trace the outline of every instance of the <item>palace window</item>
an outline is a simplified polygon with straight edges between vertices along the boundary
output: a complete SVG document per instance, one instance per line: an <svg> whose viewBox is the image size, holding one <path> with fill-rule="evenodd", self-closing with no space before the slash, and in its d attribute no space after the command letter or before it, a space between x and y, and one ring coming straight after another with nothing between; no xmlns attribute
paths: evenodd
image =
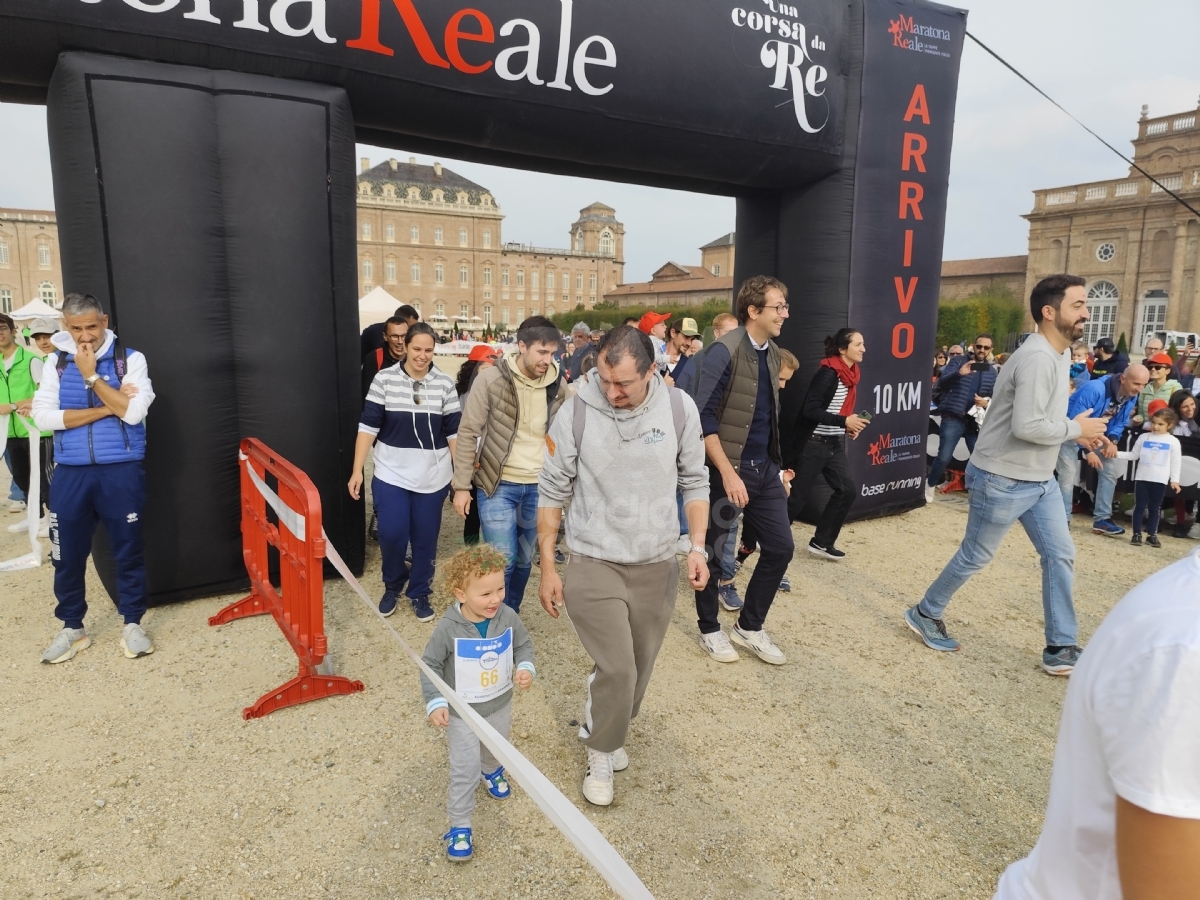
<svg viewBox="0 0 1200 900"><path fill-rule="evenodd" d="M434 243L440 245L443 243L443 228L439 226L434 228Z"/></svg>
<svg viewBox="0 0 1200 900"><path fill-rule="evenodd" d="M484 323L486 327L490 328L493 323L492 317L493 315L493 308L490 304L484 306L483 313Z"/></svg>
<svg viewBox="0 0 1200 900"><path fill-rule="evenodd" d="M518 323L522 322L525 318L524 311L524 307L518 306L516 309L516 319Z"/></svg>
<svg viewBox="0 0 1200 900"><path fill-rule="evenodd" d="M505 268L502 268L501 275L501 285L504 287L508 287L510 283L509 269Z"/></svg>
<svg viewBox="0 0 1200 900"><path fill-rule="evenodd" d="M39 287L39 299L48 305L53 307L57 307L57 303L58 293L56 288L51 282L42 282Z"/></svg>
<svg viewBox="0 0 1200 900"><path fill-rule="evenodd" d="M582 230L576 232L575 238L574 249L578 252L582 252L584 248L584 238Z"/></svg>
<svg viewBox="0 0 1200 900"><path fill-rule="evenodd" d="M436 315L440 317L444 318L445 312L445 304L440 302L436 304Z"/></svg>
<svg viewBox="0 0 1200 900"><path fill-rule="evenodd" d="M533 291L537 291L539 286L539 274L536 270L531 273L531 287Z"/></svg>
<svg viewBox="0 0 1200 900"><path fill-rule="evenodd" d="M420 242L420 231L419 226L413 224L410 228L410 242L415 244Z"/></svg>
<svg viewBox="0 0 1200 900"><path fill-rule="evenodd" d="M518 288L523 288L525 283L525 273L523 269L518 269L516 274L517 278L516 284Z"/></svg>
<svg viewBox="0 0 1200 900"><path fill-rule="evenodd" d="M50 268L51 264L51 254L49 245L46 243L39 243L37 248L38 264L40 268Z"/></svg>
<svg viewBox="0 0 1200 900"><path fill-rule="evenodd" d="M435 283L440 284L444 283L444 264L440 262L436 262L434 269L434 279Z"/></svg>
<svg viewBox="0 0 1200 900"><path fill-rule="evenodd" d="M464 247L468 246L468 233L466 228L460 228L459 233L459 242L460 246Z"/></svg>
<svg viewBox="0 0 1200 900"><path fill-rule="evenodd" d="M469 306L465 303L461 303L459 309L459 316L461 320L467 321L469 314Z"/></svg>
<svg viewBox="0 0 1200 900"><path fill-rule="evenodd" d="M715 263L712 268L713 275L720 276L721 267L719 263Z"/></svg>
<svg viewBox="0 0 1200 900"><path fill-rule="evenodd" d="M590 291L595 292L597 287L597 276L595 272L590 275L589 283Z"/></svg>
<svg viewBox="0 0 1200 900"><path fill-rule="evenodd" d="M6 314L12 312L13 308L13 293L11 288L0 288L0 311Z"/></svg>
<svg viewBox="0 0 1200 900"><path fill-rule="evenodd" d="M555 273L549 270L546 274L546 287L548 291L553 291L555 287Z"/></svg>
<svg viewBox="0 0 1200 900"><path fill-rule="evenodd" d="M395 240L395 226L392 222L385 225L385 239L390 242Z"/></svg>
<svg viewBox="0 0 1200 900"><path fill-rule="evenodd" d="M483 284L486 286L491 286L492 282L492 268L488 266L483 267Z"/></svg>
<svg viewBox="0 0 1200 900"><path fill-rule="evenodd" d="M483 241L483 245L486 249L491 247L491 234L490 230L485 230L482 235Z"/></svg>
<svg viewBox="0 0 1200 900"><path fill-rule="evenodd" d="M363 240L370 240L372 233L372 228L370 222L363 222L361 228Z"/></svg>
<svg viewBox="0 0 1200 900"><path fill-rule="evenodd" d="M459 283L462 287L468 285L468 265L461 265L459 269Z"/></svg>
<svg viewBox="0 0 1200 900"><path fill-rule="evenodd" d="M506 306L501 308L501 324L506 327L509 325L509 307Z"/></svg>
<svg viewBox="0 0 1200 900"><path fill-rule="evenodd" d="M385 263L385 277L388 283L394 283L396 279L396 263L394 258L388 258Z"/></svg>
<svg viewBox="0 0 1200 900"><path fill-rule="evenodd" d="M582 290L582 281L583 277L582 273L576 273L575 280L575 287L577 291Z"/></svg>
<svg viewBox="0 0 1200 900"><path fill-rule="evenodd" d="M415 262L410 264L410 279L412 283L416 284L420 283L421 277L421 268L419 262Z"/></svg>
<svg viewBox="0 0 1200 900"><path fill-rule="evenodd" d="M601 255L608 256L613 255L613 235L607 230L601 233L599 241L599 251Z"/></svg>
<svg viewBox="0 0 1200 900"><path fill-rule="evenodd" d="M1114 244L1110 242L1106 242L1099 245L1096 250L1096 258L1102 262L1107 262L1112 260L1116 254L1116 249Z"/></svg>
<svg viewBox="0 0 1200 900"><path fill-rule="evenodd" d="M373 277L373 263L371 257L363 257L362 264L362 269L363 279L366 283L372 281Z"/></svg>
<svg viewBox="0 0 1200 900"><path fill-rule="evenodd" d="M1089 321L1085 324L1083 340L1089 347L1093 347L1102 337L1114 338L1119 296L1115 285L1107 281L1099 281L1090 286L1087 293L1088 303Z"/></svg>
<svg viewBox="0 0 1200 900"><path fill-rule="evenodd" d="M9 264L9 249L7 241L0 241L0 266L5 266L6 268Z"/></svg>

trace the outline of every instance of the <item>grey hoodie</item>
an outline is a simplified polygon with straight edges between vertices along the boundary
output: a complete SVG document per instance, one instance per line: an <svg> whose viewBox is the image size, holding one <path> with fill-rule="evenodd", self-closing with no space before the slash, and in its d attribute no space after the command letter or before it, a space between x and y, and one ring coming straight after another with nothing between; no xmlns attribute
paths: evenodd
<svg viewBox="0 0 1200 900"><path fill-rule="evenodd" d="M433 632L421 658L451 688L456 688L455 665L455 639L462 638L479 641L480 636L476 626L463 617L458 604L454 603L447 610ZM500 637L507 629L512 628L513 674L524 668L536 676L532 643L528 632L516 612L506 605L501 604L496 615L489 621L486 638ZM435 709L449 705L425 674L421 673L420 678L427 715ZM500 696L484 702L470 704L475 711L485 717L512 701L512 689ZM457 717L458 713L450 706L449 714Z"/></svg>
<svg viewBox="0 0 1200 900"><path fill-rule="evenodd" d="M566 546L573 553L623 565L641 565L673 558L679 533L675 492L681 491L684 503L709 500L709 486L699 416L694 400L683 394L685 421L683 446L678 443L667 386L659 375L652 378L647 398L635 409L612 408L593 375L579 383L578 395L588 407L581 452L574 444L574 401L564 403L549 431L544 465L539 477L539 507L562 507L570 501L566 516Z"/></svg>

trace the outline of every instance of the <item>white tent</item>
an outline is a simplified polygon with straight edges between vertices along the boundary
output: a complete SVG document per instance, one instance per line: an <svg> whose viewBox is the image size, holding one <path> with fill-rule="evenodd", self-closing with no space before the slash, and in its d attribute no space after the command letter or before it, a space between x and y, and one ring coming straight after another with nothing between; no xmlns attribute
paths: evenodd
<svg viewBox="0 0 1200 900"><path fill-rule="evenodd" d="M39 299L35 299L9 314L15 320L31 320L41 318L56 320L60 319L60 311L47 304Z"/></svg>
<svg viewBox="0 0 1200 900"><path fill-rule="evenodd" d="M360 331L373 324L384 322L388 318L394 315L397 308L402 304L381 287L377 287L358 300L360 324Z"/></svg>

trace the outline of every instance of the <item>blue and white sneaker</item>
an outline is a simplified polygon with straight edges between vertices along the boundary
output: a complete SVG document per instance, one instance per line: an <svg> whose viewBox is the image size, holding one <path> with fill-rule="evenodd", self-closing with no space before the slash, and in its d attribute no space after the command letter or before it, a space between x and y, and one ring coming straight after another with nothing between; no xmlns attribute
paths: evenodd
<svg viewBox="0 0 1200 900"><path fill-rule="evenodd" d="M718 594L720 603L723 608L728 611L740 611L744 605L743 599L739 596L736 586L732 581L727 584L718 584Z"/></svg>
<svg viewBox="0 0 1200 900"><path fill-rule="evenodd" d="M418 621L423 622L431 621L434 617L435 613L427 597L415 598L411 600L413 610Z"/></svg>
<svg viewBox="0 0 1200 900"><path fill-rule="evenodd" d="M905 611L904 617L906 622L911 629L920 636L924 643L931 649L944 652L954 652L960 650L960 644L948 635L943 621L925 616L919 611L918 604Z"/></svg>
<svg viewBox="0 0 1200 900"><path fill-rule="evenodd" d="M511 794L511 789L506 777L502 766L491 773L482 773L482 780L486 784L489 795L494 798L500 800L507 799Z"/></svg>
<svg viewBox="0 0 1200 900"><path fill-rule="evenodd" d="M791 592L792 586L787 574L785 573L782 578L779 587L779 591L786 592Z"/></svg>
<svg viewBox="0 0 1200 900"><path fill-rule="evenodd" d="M468 828L452 828L442 839L448 841L447 856L450 861L461 862L470 860L473 856L472 829Z"/></svg>
<svg viewBox="0 0 1200 900"><path fill-rule="evenodd" d="M1093 521L1093 533L1104 536L1117 537L1124 535L1127 529L1117 525L1110 519L1104 519Z"/></svg>
<svg viewBox="0 0 1200 900"><path fill-rule="evenodd" d="M1042 662L1042 668L1048 674L1058 676L1070 676L1079 661L1082 651L1078 646L1065 646L1053 652L1048 647L1043 651Z"/></svg>
<svg viewBox="0 0 1200 900"><path fill-rule="evenodd" d="M400 592L392 590L386 590L379 604L378 610L382 616L387 617L391 616L397 608Z"/></svg>

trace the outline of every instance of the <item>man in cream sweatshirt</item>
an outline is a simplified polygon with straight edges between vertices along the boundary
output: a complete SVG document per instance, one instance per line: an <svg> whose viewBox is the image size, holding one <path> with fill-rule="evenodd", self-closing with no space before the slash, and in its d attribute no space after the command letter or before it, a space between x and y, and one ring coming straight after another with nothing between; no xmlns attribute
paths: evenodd
<svg viewBox="0 0 1200 900"><path fill-rule="evenodd" d="M563 406L550 427L539 483L538 540L541 556L540 603L554 619L564 604L580 641L595 664L587 680L588 697L579 733L589 757L582 793L594 805L611 805L614 789L613 773L629 765L624 746L631 719L636 716L673 613L678 587L676 490L682 495L691 535L706 533L709 492L699 414L690 396L666 385L655 366L655 351L648 337L631 326L621 326L605 334L598 348L597 368L580 381L578 395ZM696 544L686 558L688 582L693 590L702 590L708 579L707 550ZM566 544L570 553L564 578L560 578L554 566L555 540L567 501Z"/></svg>
<svg viewBox="0 0 1200 900"><path fill-rule="evenodd" d="M905 621L931 649L948 652L958 651L960 644L949 635L941 618L955 592L990 562L1011 526L1019 520L1041 557L1046 646L1042 656L1042 668L1051 675L1069 675L1080 655L1072 593L1075 549L1063 511L1063 498L1054 474L1060 446L1068 440L1100 441L1109 419L1093 417L1090 409L1068 419L1070 344L1081 337L1089 317L1083 277L1056 274L1040 281L1031 292L1030 309L1038 328L1004 364L994 386L992 402L966 471L969 505L966 533L959 549L919 603L905 611Z"/></svg>

